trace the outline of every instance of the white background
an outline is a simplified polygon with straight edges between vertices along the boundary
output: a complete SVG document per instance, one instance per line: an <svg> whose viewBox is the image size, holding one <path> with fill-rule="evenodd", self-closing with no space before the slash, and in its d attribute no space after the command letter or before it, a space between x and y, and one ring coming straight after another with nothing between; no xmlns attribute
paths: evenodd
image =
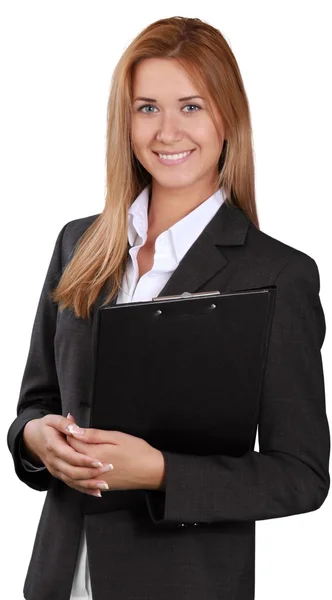
<svg viewBox="0 0 332 600"><path fill-rule="evenodd" d="M331 266L328 259L331 243L331 46L329 2L271 1L166 2L56 1L9 1L1 2L0 15L1 95L0 123L1 191L1 364L4 368L1 375L1 456L3 469L1 493L1 543L6 568L2 572L2 598L20 600L40 514L46 493L32 490L16 477L6 443L7 431L16 414L16 406L38 300L57 234L67 221L102 212L105 187L104 161L107 99L112 72L123 51L142 29L157 19L178 15L201 18L218 28L227 39L239 64L250 105L254 135L257 206L262 231L312 256L318 264L321 280L321 299L327 323L327 333L322 352L324 365L328 415L331 420L331 303ZM256 557L256 600L329 599L332 592L330 572L331 494L318 511L288 518L257 522Z"/></svg>

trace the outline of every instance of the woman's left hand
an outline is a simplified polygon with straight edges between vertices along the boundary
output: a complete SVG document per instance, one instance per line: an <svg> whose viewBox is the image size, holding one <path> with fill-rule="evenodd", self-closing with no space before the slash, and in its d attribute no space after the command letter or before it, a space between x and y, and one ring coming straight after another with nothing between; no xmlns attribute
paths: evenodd
<svg viewBox="0 0 332 600"><path fill-rule="evenodd" d="M67 435L67 442L77 451L95 459L105 464L112 464L114 468L98 478L106 482L111 490L146 489L163 489L165 464L163 454L141 438L118 431L112 431L89 428L85 428L83 435L74 432Z"/></svg>

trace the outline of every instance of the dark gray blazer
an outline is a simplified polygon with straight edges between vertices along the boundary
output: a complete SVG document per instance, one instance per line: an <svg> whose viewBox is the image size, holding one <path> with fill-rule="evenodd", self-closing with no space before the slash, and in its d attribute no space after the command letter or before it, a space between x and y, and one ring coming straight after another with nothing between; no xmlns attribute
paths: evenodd
<svg viewBox="0 0 332 600"><path fill-rule="evenodd" d="M252 600L254 596L255 570L255 521L287 516L317 510L328 495L330 438L325 408L324 381L320 351L325 335L325 320L319 296L320 283L317 265L310 256L271 237L256 228L240 209L224 203L178 265L160 295L215 290L226 292L276 284L277 294L259 415L259 452L252 450L240 457L222 455L200 456L164 452L166 467L166 491L147 490L109 491L100 499L76 492L46 471L28 472L21 463L19 447L23 427L31 419L54 413L65 415L71 411L80 426L88 426L92 371L92 325L67 310L60 314L48 294L56 285L77 241L98 214L66 223L59 233L38 305L15 418L8 431L8 443L18 477L34 490L47 491L24 587L26 600L69 600L83 522L86 527L93 600ZM94 315L106 296L104 288L95 306Z"/></svg>

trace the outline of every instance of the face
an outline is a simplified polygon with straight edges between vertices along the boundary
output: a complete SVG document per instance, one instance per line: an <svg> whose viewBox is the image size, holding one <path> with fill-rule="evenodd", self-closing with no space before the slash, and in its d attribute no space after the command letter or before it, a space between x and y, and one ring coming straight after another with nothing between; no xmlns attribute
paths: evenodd
<svg viewBox="0 0 332 600"><path fill-rule="evenodd" d="M199 93L185 71L175 60L153 58L145 59L137 65L133 81L133 93L131 142L134 153L139 161L152 176L159 186L171 189L205 184L209 188L218 171L218 164L224 140L224 129L222 121L214 108L218 124L218 132L215 127L205 99L200 97L179 101L183 97L199 96ZM155 152L166 153L181 153L188 150L192 151L187 158L179 162L162 163ZM150 98L149 101L137 100L138 97Z"/></svg>

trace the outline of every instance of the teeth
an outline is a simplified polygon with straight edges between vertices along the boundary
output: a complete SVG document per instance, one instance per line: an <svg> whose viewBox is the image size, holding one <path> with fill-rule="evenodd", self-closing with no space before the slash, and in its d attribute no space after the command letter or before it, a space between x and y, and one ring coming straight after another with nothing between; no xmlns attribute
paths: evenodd
<svg viewBox="0 0 332 600"><path fill-rule="evenodd" d="M190 151L187 152L179 154L166 155L160 154L158 152L159 157L169 160L177 160L186 156L190 154Z"/></svg>

